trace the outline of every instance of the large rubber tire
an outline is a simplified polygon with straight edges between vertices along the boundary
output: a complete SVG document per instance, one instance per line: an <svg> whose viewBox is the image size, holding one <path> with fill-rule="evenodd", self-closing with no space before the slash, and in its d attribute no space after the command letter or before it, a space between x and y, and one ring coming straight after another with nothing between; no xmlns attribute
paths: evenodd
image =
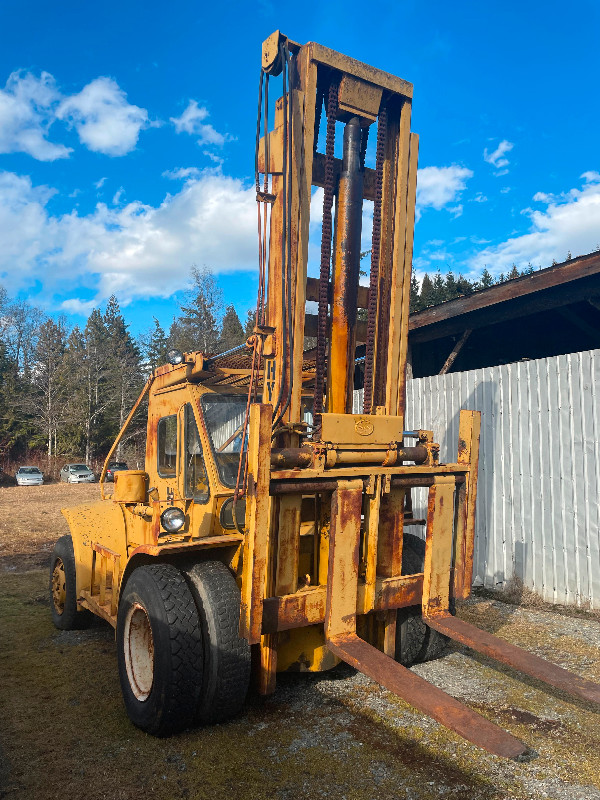
<svg viewBox="0 0 600 800"><path fill-rule="evenodd" d="M49 579L50 607L53 624L60 630L84 629L90 625L94 616L89 610L78 610L76 598L76 570L72 537L64 534L55 544L50 558Z"/></svg>
<svg viewBox="0 0 600 800"><path fill-rule="evenodd" d="M250 647L247 641L239 636L240 605L240 591L232 574L224 563L212 561L195 563L185 572L198 609L204 647L204 654L202 688L196 712L196 721L202 724L211 724L223 722L237 714L244 705L250 680L251 662Z"/></svg>
<svg viewBox="0 0 600 800"><path fill-rule="evenodd" d="M139 567L133 571L121 593L117 622L118 667L123 698L127 713L134 725L155 736L165 736L179 732L192 725L202 683L203 648L197 609L186 580L180 571L170 564L161 563Z"/></svg>
<svg viewBox="0 0 600 800"><path fill-rule="evenodd" d="M438 658L443 654L449 638L427 626L421 617L421 607L409 607L398 610L396 641L396 659L405 666L409 666L414 663L430 661ZM425 552L425 541L419 537L412 534L404 534L403 541L403 558L402 570L403 574L415 574L423 571Z"/></svg>

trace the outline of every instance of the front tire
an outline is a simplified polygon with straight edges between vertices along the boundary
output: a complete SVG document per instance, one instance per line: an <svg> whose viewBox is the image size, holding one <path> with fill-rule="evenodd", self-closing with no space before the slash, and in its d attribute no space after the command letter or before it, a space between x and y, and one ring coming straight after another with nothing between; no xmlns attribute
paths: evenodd
<svg viewBox="0 0 600 800"><path fill-rule="evenodd" d="M247 641L239 637L240 601L240 591L230 570L221 562L208 561L195 564L185 572L198 609L204 647L204 658L202 688L196 712L196 721L202 724L211 724L223 722L237 714L244 705L249 685L251 665L250 647Z"/></svg>
<svg viewBox="0 0 600 800"><path fill-rule="evenodd" d="M88 627L93 619L93 614L88 610L79 610L77 605L76 590L76 569L72 539L71 535L63 535L55 544L50 561L49 591L50 595L50 606L53 624L60 630L84 629Z"/></svg>
<svg viewBox="0 0 600 800"><path fill-rule="evenodd" d="M421 606L398 609L397 616L396 649L396 660L408 667L415 663L428 661L437 659L442 655L449 640L446 636L431 628L423 621ZM419 537L412 534L404 534L403 543L402 573L408 575L423 572L425 553L425 541Z"/></svg>
<svg viewBox="0 0 600 800"><path fill-rule="evenodd" d="M128 716L134 725L153 735L165 736L182 731L192 724L202 685L203 652L200 625L194 599L182 574L172 565L161 563L135 569L127 581L120 600L117 623L118 668L124 702Z"/></svg>

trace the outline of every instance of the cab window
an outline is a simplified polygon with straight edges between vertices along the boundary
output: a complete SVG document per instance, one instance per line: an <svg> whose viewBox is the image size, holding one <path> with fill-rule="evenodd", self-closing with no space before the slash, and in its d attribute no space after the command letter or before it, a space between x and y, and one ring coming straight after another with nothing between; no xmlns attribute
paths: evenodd
<svg viewBox="0 0 600 800"><path fill-rule="evenodd" d="M202 448L198 430L192 407L188 402L185 408L185 482L184 489L185 497L203 503L209 499L209 484L202 453Z"/></svg>
<svg viewBox="0 0 600 800"><path fill-rule="evenodd" d="M176 473L177 441L177 414L162 417L158 422L157 431L158 465L158 472L161 477L174 477Z"/></svg>

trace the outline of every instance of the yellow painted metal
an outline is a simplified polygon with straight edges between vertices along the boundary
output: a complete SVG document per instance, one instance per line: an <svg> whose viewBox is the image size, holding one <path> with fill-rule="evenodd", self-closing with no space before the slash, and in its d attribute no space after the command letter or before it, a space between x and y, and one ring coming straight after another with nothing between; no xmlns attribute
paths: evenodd
<svg viewBox="0 0 600 800"><path fill-rule="evenodd" d="M429 490L424 571L423 596L422 604L424 616L448 613L450 593L450 574L449 570L452 559L455 479L451 476L437 476Z"/></svg>
<svg viewBox="0 0 600 800"><path fill-rule="evenodd" d="M378 444L380 445L402 441L403 435L403 418L398 416L383 416L337 413L328 413L321 415L321 440L325 442L344 443L362 446Z"/></svg>
<svg viewBox="0 0 600 800"><path fill-rule="evenodd" d="M354 115L367 119L371 122L375 121L379 112L382 94L382 88L350 75L344 74L340 82L338 97L338 104L340 109Z"/></svg>
<svg viewBox="0 0 600 800"><path fill-rule="evenodd" d="M114 491L112 497L113 502L142 504L146 501L148 487L147 482L148 477L145 471L141 470L124 470L115 472L114 481Z"/></svg>
<svg viewBox="0 0 600 800"><path fill-rule="evenodd" d="M270 468L269 457L271 433L272 407L266 404L252 404L250 411L248 454L248 496L246 510L246 535L244 540L240 632L252 645L260 642L262 623L262 606L266 588L271 506L271 500L269 494L269 482Z"/></svg>
<svg viewBox="0 0 600 800"><path fill-rule="evenodd" d="M358 573L358 561L363 488L362 481L339 481L333 495L332 502L325 623L325 633L328 640L340 634L355 632L356 628Z"/></svg>
<svg viewBox="0 0 600 800"><path fill-rule="evenodd" d="M340 660L331 652L326 643L322 625L311 625L301 628L278 632L277 663L277 672L319 672L328 670L336 666Z"/></svg>

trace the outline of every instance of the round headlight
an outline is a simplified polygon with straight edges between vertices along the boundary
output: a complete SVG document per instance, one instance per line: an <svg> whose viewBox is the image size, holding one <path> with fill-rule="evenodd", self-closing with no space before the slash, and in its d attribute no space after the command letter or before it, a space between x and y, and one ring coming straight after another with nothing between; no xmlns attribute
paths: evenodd
<svg viewBox="0 0 600 800"><path fill-rule="evenodd" d="M167 358L169 363L174 366L183 363L183 354L180 350L172 349L167 352Z"/></svg>
<svg viewBox="0 0 600 800"><path fill-rule="evenodd" d="M163 511L160 518L162 527L167 531L172 533L180 530L185 525L185 514L181 509L174 507L169 507Z"/></svg>
<svg viewBox="0 0 600 800"><path fill-rule="evenodd" d="M220 512L220 524L225 529L235 529L236 527L233 514L233 506L234 498L230 497L222 504ZM236 517L239 527L244 528L246 503L245 498L239 498L236 507Z"/></svg>

